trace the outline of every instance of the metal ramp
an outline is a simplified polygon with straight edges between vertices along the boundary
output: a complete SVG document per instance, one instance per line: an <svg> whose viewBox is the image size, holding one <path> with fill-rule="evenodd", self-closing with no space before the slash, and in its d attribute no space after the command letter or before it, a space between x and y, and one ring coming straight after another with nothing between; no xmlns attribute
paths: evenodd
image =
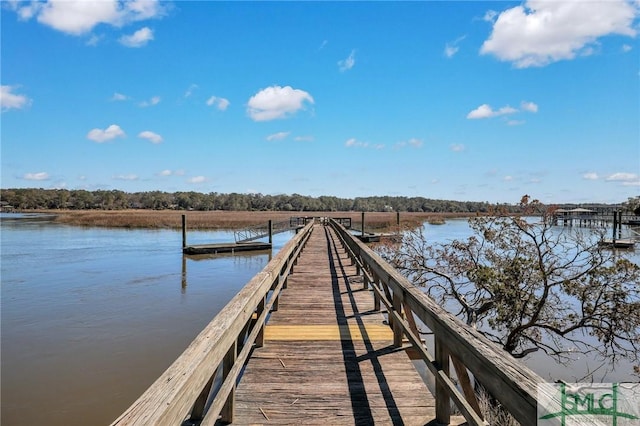
<svg viewBox="0 0 640 426"><path fill-rule="evenodd" d="M240 230L234 231L234 238L236 243L241 243L248 242L267 237L276 234L302 228L306 224L308 220L312 220L314 218L300 217L292 217L288 220L276 222L269 221L267 224L254 226Z"/></svg>

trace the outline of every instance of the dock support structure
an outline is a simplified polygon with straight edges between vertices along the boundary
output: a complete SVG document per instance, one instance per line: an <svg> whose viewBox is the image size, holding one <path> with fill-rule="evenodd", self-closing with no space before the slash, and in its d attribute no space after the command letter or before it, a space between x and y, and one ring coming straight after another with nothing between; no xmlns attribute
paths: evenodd
<svg viewBox="0 0 640 426"><path fill-rule="evenodd" d="M182 216L182 248L184 249L186 246L186 216L184 213Z"/></svg>

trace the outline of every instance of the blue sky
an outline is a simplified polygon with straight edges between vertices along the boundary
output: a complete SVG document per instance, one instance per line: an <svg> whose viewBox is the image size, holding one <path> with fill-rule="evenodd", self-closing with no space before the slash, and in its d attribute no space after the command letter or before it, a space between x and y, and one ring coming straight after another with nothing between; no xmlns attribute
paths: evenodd
<svg viewBox="0 0 640 426"><path fill-rule="evenodd" d="M1 6L1 145L2 187L184 191L324 195L350 198L373 195L411 196L474 201L517 202L524 193L545 202L620 202L640 194L640 4L636 0L487 2L297 2L131 1L105 0L25 2L4 0Z"/></svg>

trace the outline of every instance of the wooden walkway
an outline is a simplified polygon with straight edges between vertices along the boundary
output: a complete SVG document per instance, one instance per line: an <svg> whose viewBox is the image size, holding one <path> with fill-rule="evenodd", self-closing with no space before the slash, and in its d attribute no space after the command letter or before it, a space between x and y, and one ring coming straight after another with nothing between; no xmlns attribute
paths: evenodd
<svg viewBox="0 0 640 426"><path fill-rule="evenodd" d="M370 425L374 424L425 425L435 418L435 400L403 349L394 348L392 332L381 313L374 311L372 292L363 289L362 277L357 277L355 269L331 228L317 224L288 281L288 288L281 293L278 310L272 313L265 330L265 346L254 350L236 390L234 424L277 424Z"/></svg>

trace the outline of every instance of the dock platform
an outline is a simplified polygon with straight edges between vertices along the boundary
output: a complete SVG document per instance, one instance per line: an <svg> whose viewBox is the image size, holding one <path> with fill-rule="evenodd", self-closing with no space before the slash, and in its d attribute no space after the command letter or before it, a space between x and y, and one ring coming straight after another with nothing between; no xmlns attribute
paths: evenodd
<svg viewBox="0 0 640 426"><path fill-rule="evenodd" d="M191 255L202 254L207 254L230 253L249 251L269 250L273 247L271 243L259 242L253 242L239 243L231 242L229 243L201 244L199 245L188 245L183 248L183 253Z"/></svg>
<svg viewBox="0 0 640 426"><path fill-rule="evenodd" d="M629 249L634 247L635 241L632 239L615 239L607 238L600 241L599 245L603 247L614 248Z"/></svg>
<svg viewBox="0 0 640 426"><path fill-rule="evenodd" d="M424 425L435 419L435 400L403 348L394 348L392 330L386 323L384 314L375 310L371 291L363 289L363 282L332 229L316 225L295 269L295 273L289 276L287 290L281 294L277 311L272 312L265 330L265 345L254 350L235 393L235 412L233 424L320 424L340 425L391 424Z"/></svg>

